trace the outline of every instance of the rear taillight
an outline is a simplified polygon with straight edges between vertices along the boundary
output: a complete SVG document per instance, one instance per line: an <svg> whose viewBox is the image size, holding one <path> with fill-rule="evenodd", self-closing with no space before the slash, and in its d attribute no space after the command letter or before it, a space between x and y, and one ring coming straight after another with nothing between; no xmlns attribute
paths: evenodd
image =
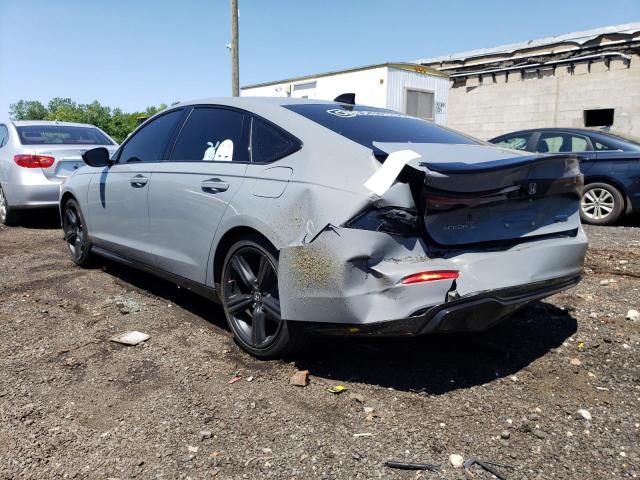
<svg viewBox="0 0 640 480"><path fill-rule="evenodd" d="M432 271L422 272L410 275L402 279L400 283L406 285L425 282L439 280L456 280L459 276L459 271L442 270L440 271Z"/></svg>
<svg viewBox="0 0 640 480"><path fill-rule="evenodd" d="M56 158L50 156L36 155L20 154L22 155L14 155L14 162L18 165L24 168L48 168L52 166Z"/></svg>

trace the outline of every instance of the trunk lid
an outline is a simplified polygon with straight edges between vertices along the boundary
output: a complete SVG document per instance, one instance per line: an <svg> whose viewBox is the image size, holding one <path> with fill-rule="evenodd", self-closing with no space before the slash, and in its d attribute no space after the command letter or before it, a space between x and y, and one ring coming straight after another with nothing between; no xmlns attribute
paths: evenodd
<svg viewBox="0 0 640 480"><path fill-rule="evenodd" d="M489 242L499 242L574 231L580 226L579 205L582 182L578 157L570 154L554 155L531 154L484 145L420 144L376 143L376 147L389 154L403 150L412 150L420 156L407 162L398 178L410 184L428 236L438 244L444 246L458 246Z"/></svg>
<svg viewBox="0 0 640 480"><path fill-rule="evenodd" d="M93 145L43 145L33 149L35 154L54 157L54 163L48 168L43 168L42 170L45 176L51 181L62 180L66 178L79 168L85 165L81 155L86 151L98 147ZM103 145L112 155L118 147L115 145Z"/></svg>

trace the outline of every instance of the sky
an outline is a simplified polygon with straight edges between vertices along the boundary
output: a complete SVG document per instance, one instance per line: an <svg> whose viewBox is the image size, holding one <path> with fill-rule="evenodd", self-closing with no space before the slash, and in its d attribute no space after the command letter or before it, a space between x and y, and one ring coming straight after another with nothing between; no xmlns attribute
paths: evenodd
<svg viewBox="0 0 640 480"><path fill-rule="evenodd" d="M142 110L149 106L204 97L230 95L230 54L225 46L230 40L230 0L0 0L0 119L8 117L9 105L20 99L39 100L46 104L52 97L68 97L79 103L97 101L127 111ZM405 61L522 41L610 25L640 21L640 0L460 0L456 1L408 0L239 0L240 62L240 85L244 85L389 61Z"/></svg>

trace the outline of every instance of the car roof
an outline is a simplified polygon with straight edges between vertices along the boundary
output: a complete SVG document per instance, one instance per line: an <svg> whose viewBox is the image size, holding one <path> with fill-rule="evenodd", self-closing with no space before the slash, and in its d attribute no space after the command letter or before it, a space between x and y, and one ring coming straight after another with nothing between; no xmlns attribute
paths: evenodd
<svg viewBox="0 0 640 480"><path fill-rule="evenodd" d="M11 122L14 126L28 126L47 125L70 126L85 127L98 128L94 125L82 123L70 122L57 121L43 120L16 120Z"/></svg>
<svg viewBox="0 0 640 480"><path fill-rule="evenodd" d="M493 138L495 138L521 133L544 132L553 132L557 131L580 134L595 134L616 135L613 133L609 132L598 129L592 128L561 127L546 127L544 128L537 128L518 130L499 135Z"/></svg>
<svg viewBox="0 0 640 480"><path fill-rule="evenodd" d="M339 103L329 100L322 100L304 99L288 97L274 97L249 96L245 97L213 97L197 99L178 103L169 108L183 106L209 104L214 105L223 105L232 106L240 108L249 108L253 106L273 105L280 106L295 104L334 104L339 105Z"/></svg>

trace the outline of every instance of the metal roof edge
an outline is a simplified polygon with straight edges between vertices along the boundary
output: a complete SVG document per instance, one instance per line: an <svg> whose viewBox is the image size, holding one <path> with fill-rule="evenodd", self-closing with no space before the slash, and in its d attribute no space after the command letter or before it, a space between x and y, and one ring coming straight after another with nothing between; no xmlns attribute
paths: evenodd
<svg viewBox="0 0 640 480"><path fill-rule="evenodd" d="M408 71L412 71L421 74L448 78L448 74L427 66L420 65L419 63L409 62L387 62L385 63L375 64L341 70L330 71L316 74L294 77L291 78L242 86L240 90L276 85L286 83L291 83L298 82L340 74L349 73L377 68L393 68Z"/></svg>
<svg viewBox="0 0 640 480"><path fill-rule="evenodd" d="M415 60L414 63L429 64L447 62L464 61L476 58L493 56L503 54L512 54L516 52L531 49L560 44L574 44L581 45L589 41L604 35L621 34L631 35L640 32L640 22L629 23L602 27L593 29L540 38L522 42L481 49L467 51L434 57Z"/></svg>

